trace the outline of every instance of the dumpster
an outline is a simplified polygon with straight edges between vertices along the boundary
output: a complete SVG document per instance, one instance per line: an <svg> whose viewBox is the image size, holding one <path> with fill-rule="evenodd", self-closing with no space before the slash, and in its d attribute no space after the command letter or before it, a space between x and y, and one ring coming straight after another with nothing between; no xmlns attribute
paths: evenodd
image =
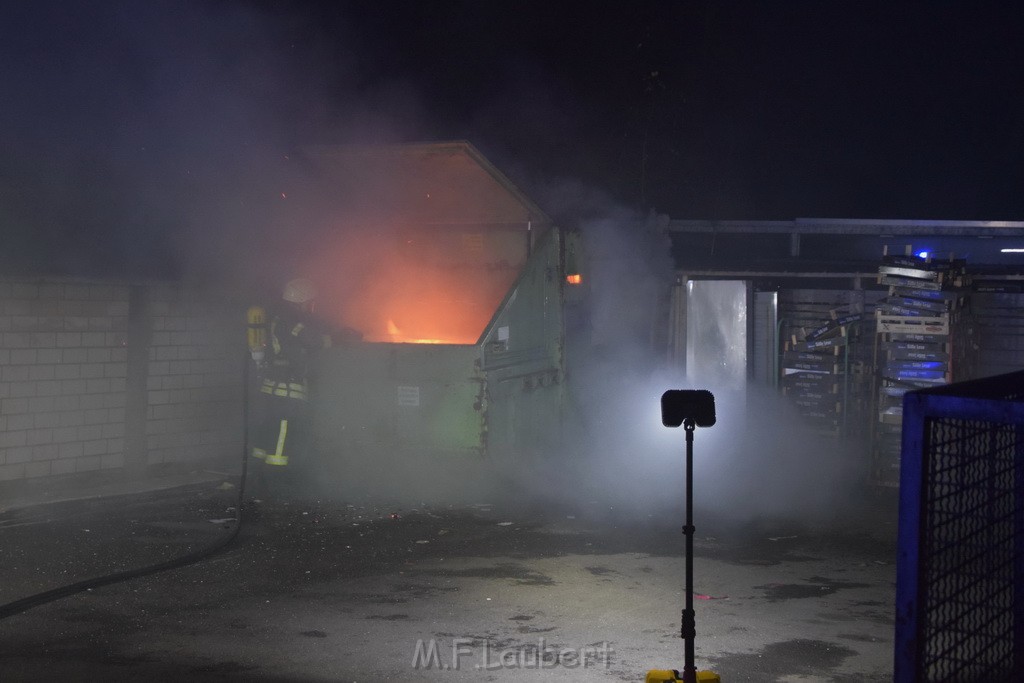
<svg viewBox="0 0 1024 683"><path fill-rule="evenodd" d="M361 229L349 229L345 248L324 248L315 278L327 284L328 301L320 314L361 334L362 340L329 350L319 362L316 411L317 453L344 478L388 480L401 474L420 476L428 469L488 459L535 459L558 445L565 392L564 305L582 289L581 276L575 272L579 249L577 236L552 226L550 220L467 143L403 146L385 153L385 161L401 168L366 175L389 178L382 216L361 206ZM330 254L346 254L346 277L332 277Z"/></svg>

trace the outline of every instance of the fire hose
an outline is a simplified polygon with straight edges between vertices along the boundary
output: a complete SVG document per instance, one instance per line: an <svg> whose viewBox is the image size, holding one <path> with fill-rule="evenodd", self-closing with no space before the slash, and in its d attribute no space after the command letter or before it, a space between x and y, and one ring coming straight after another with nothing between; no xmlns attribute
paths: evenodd
<svg viewBox="0 0 1024 683"><path fill-rule="evenodd" d="M4 619L24 612L32 608L88 590L190 565L212 556L228 547L237 537L241 526L241 511L244 499L249 447L248 435L249 409L249 380L251 356L247 348L243 378L242 416L243 432L242 465L234 513L234 522L232 530L222 538L202 549L176 558L147 566L83 580L0 605L0 619Z"/></svg>

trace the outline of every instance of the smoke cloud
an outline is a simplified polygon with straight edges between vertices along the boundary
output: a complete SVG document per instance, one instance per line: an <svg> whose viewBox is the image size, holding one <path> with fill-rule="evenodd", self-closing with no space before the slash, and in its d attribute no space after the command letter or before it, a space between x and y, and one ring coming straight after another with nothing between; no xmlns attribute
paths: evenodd
<svg viewBox="0 0 1024 683"><path fill-rule="evenodd" d="M598 509L609 508L644 519L671 509L681 513L685 491L685 432L661 425L660 396L666 389L709 389L716 396L717 425L695 431L695 504L713 519L732 523L783 519L828 523L852 513L857 507L855 482L863 480L865 459L861 442L840 443L811 429L781 395L767 387L746 384L745 356L738 357L729 338L737 312L733 301L707 299L708 309L688 323L702 326L691 335L700 365L687 376L671 365L667 345L669 293L675 278L664 216L634 212L594 190L572 183L561 183L547 199L557 215L581 217L578 225L587 253L588 304L581 319L570 318L567 331L567 351L572 402L565 447L553 450L543 475L524 474L537 495Z"/></svg>
<svg viewBox="0 0 1024 683"><path fill-rule="evenodd" d="M367 57L358 55L356 36L341 23L329 43L318 29L316 12L290 12L269 4L233 2L96 2L42 0L8 7L0 33L0 86L8 96L0 110L0 219L5 231L4 265L8 272L190 278L233 289L244 302L276 298L281 282L305 268L331 288L366 289L363 275L395 256L380 245L395 244L395 228L336 213L338 199L299 150L308 142L377 144L458 134L460 127L429 128L417 85L399 77L367 80ZM542 499L593 501L644 511L682 499L682 433L660 426L658 400L664 389L688 387L667 365L665 324L672 267L665 216L634 211L582 183L536 177L498 141L491 145L507 150L500 162L562 226L578 229L585 245L589 302L569 314L566 351L574 400L563 442L553 444L540 472L510 463L479 463L429 471L398 462L409 489L396 488L397 478L381 477L381 493L401 497L415 487L417 497L471 498L496 492L515 482ZM846 466L831 447L797 435L795 418L774 398L748 390L734 395L706 385L719 397L719 425L697 434L698 502L730 514L770 514L823 506ZM477 102L470 117L481 131L526 105L531 136L551 139L550 122L567 132L576 122L563 112L557 116L526 94L563 92L556 84L539 82L532 76L516 83L513 98L491 82L491 99ZM374 337L390 334L386 321L367 321L361 312L337 310L339 321L357 320ZM492 303L500 291L481 297ZM394 272L409 274L405 263Z"/></svg>
<svg viewBox="0 0 1024 683"><path fill-rule="evenodd" d="M5 263L11 269L49 274L182 277L256 286L272 272L275 285L286 276L294 251L318 225L302 220L309 216L289 205L289 191L307 180L308 171L293 159L292 151L311 140L387 142L415 130L418 106L409 88L393 81L363 87L356 98L357 71L345 27L328 43L321 37L312 14L276 12L273 7L247 2L103 2L41 0L8 8L0 33L0 85L8 95L0 112L0 141L6 152L0 163L0 216L6 231Z"/></svg>

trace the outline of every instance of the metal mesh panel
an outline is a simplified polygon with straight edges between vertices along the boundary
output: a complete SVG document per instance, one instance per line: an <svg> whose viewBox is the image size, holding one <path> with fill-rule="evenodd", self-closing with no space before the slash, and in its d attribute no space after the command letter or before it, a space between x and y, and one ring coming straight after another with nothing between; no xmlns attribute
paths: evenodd
<svg viewBox="0 0 1024 683"><path fill-rule="evenodd" d="M1019 545L1015 520L1015 457L1019 428L1012 424L979 420L934 418L926 420L924 493L926 503L921 530L921 574L919 580L921 669L926 681L957 681L1006 680L1014 666L1014 612L1015 552Z"/></svg>

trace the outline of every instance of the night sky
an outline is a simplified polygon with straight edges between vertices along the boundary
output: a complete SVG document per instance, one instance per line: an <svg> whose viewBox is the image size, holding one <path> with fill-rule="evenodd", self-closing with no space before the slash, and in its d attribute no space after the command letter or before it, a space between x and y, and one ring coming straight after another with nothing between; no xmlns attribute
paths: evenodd
<svg viewBox="0 0 1024 683"><path fill-rule="evenodd" d="M789 219L799 217L985 219L1024 220L1024 12L1020 3L644 2L296 2L244 0L123 2L56 2L10 3L0 28L0 84L6 97L0 112L0 226L7 240L5 262L44 263L53 270L73 272L87 254L93 266L192 258L200 235L206 252L260 237L259 215L282 185L281 159L303 143L469 140L545 208L562 220L575 203L562 195L603 196L620 206L682 218Z"/></svg>

